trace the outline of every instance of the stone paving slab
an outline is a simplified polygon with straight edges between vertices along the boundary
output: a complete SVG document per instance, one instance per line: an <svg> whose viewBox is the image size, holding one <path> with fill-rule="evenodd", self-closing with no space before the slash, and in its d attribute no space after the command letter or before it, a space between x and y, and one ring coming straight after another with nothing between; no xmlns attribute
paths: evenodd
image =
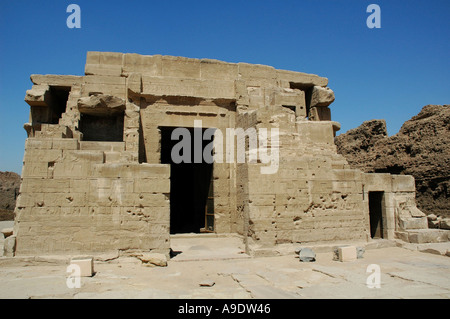
<svg viewBox="0 0 450 319"><path fill-rule="evenodd" d="M94 266L96 274L92 277L82 277L80 288L70 288L66 285L68 258L17 258L0 257L0 298L78 298L82 299L105 298L136 298L203 299L241 299L356 298L450 298L450 257L414 251L398 247L389 247L366 250L364 258L351 262L334 261L332 252L317 253L316 262L306 263L299 261L294 252L289 255L270 257L249 257L237 259L222 258L220 254L212 258L211 254L220 241L204 241L203 237L198 243L193 240L183 242L185 247L206 255L210 255L210 260L186 260L182 262L170 259L167 267L146 267L135 257L120 257L106 261L96 261ZM380 288L368 288L366 282L371 273L367 272L367 267L374 264L380 265ZM232 252L236 243L235 239L222 238L223 251ZM214 285L210 287L201 287L200 282L213 281Z"/></svg>

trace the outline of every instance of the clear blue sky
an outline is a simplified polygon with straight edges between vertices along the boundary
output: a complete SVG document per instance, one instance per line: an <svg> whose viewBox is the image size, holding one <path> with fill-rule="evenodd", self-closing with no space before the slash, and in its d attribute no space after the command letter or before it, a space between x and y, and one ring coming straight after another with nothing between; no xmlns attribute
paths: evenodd
<svg viewBox="0 0 450 319"><path fill-rule="evenodd" d="M450 0L419 0L346 0L212 1L195 0L189 1L78 1L25 1L0 1L0 170L14 171L20 174L26 135L22 125L28 121L29 107L24 101L25 91L31 88L30 74L62 74L83 75L86 51L105 51L171 55L199 58L211 58L231 62L244 62L270 65L276 68L317 74L329 78L329 87L335 91L336 100L331 106L333 119L341 123L341 133L358 126L365 120L386 119L390 136L396 133L404 122L419 112L425 104L450 104ZM81 6L81 29L68 29L66 8L71 2ZM371 2L381 6L381 29L368 29L366 8Z"/></svg>

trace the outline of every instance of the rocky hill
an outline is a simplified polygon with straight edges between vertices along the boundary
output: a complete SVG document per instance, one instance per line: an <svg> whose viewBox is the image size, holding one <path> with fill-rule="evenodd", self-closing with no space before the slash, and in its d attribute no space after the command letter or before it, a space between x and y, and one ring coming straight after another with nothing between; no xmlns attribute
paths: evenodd
<svg viewBox="0 0 450 319"><path fill-rule="evenodd" d="M16 200L16 196L19 190L21 179L20 175L13 172L0 172L0 221L5 220L12 220L14 217L13 211L14 211Z"/></svg>
<svg viewBox="0 0 450 319"><path fill-rule="evenodd" d="M413 175L416 181L417 199L418 207L425 213L450 218L450 105L426 105L420 113L404 123L399 132L388 138L385 120L374 120L365 122L360 126L336 137L335 141L340 154L344 155L352 167L359 168L366 172L385 172L393 174L402 174Z"/></svg>

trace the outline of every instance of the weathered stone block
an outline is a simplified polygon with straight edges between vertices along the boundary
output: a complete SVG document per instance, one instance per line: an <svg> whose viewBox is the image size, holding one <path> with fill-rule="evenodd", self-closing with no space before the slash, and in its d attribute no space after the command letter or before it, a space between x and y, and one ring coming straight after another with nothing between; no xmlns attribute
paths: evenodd
<svg viewBox="0 0 450 319"><path fill-rule="evenodd" d="M310 102L311 107L318 106L327 106L331 104L335 99L334 92L330 89L326 87L314 86L312 91L311 100L311 104Z"/></svg>
<svg viewBox="0 0 450 319"><path fill-rule="evenodd" d="M44 193L44 199L43 199L45 206L51 206L64 207L69 206L80 207L85 206L87 202L86 199L86 193L69 193L60 192L56 193Z"/></svg>
<svg viewBox="0 0 450 319"><path fill-rule="evenodd" d="M342 247L338 247L338 249L339 261L343 262L347 262L356 260L357 258L357 251L355 246L340 246Z"/></svg>
<svg viewBox="0 0 450 319"><path fill-rule="evenodd" d="M31 162L56 162L61 160L63 155L62 150L54 149L50 150L27 150L25 153L24 158L24 162L28 163Z"/></svg>
<svg viewBox="0 0 450 319"><path fill-rule="evenodd" d="M205 59L200 60L201 78L206 79L230 80L234 80L238 78L238 64L226 63L220 61Z"/></svg>
<svg viewBox="0 0 450 319"><path fill-rule="evenodd" d="M75 257L77 258L72 258L70 262L71 265L76 265L78 266L80 271L79 275L82 277L92 277L94 274L94 262L92 257Z"/></svg>
<svg viewBox="0 0 450 319"><path fill-rule="evenodd" d="M366 173L363 175L365 187L365 191L380 191L391 192L392 190L392 176L391 174L383 173Z"/></svg>
<svg viewBox="0 0 450 319"><path fill-rule="evenodd" d="M125 143L123 142L103 142L87 141L84 141L80 142L80 149L83 150L89 150L108 151L124 151L125 149Z"/></svg>
<svg viewBox="0 0 450 319"><path fill-rule="evenodd" d="M21 193L33 193L38 191L44 193L68 192L69 192L69 188L70 184L69 179L53 179L31 178L24 178L21 185Z"/></svg>
<svg viewBox="0 0 450 319"><path fill-rule="evenodd" d="M11 235L4 240L4 245L3 249L4 249L3 255L6 257L14 257L15 253L16 245L16 237L15 235Z"/></svg>
<svg viewBox="0 0 450 319"><path fill-rule="evenodd" d="M155 267L153 266L166 267L167 265L167 259L166 255L158 253L145 253L137 257L143 262L145 266Z"/></svg>
<svg viewBox="0 0 450 319"><path fill-rule="evenodd" d="M392 191L395 192L415 192L415 184L414 177L410 175L392 175Z"/></svg>
<svg viewBox="0 0 450 319"><path fill-rule="evenodd" d="M67 178L75 178L77 179L81 177L91 177L91 172L92 164L88 162L59 162L54 164L52 173L53 178L57 179L62 178L60 179Z"/></svg>
<svg viewBox="0 0 450 319"><path fill-rule="evenodd" d="M89 52L87 58L85 69L85 75L98 75L117 76L121 76L122 70L122 63L123 55L122 53L102 52L97 52L93 53Z"/></svg>
<svg viewBox="0 0 450 319"><path fill-rule="evenodd" d="M312 249L310 248L302 248L299 253L299 260L302 262L314 262L316 259L316 255Z"/></svg>
<svg viewBox="0 0 450 319"><path fill-rule="evenodd" d="M65 150L67 151L63 151L63 157L65 162L81 162L100 163L104 163L104 152L102 151L90 150Z"/></svg>
<svg viewBox="0 0 450 319"><path fill-rule="evenodd" d="M98 75L88 75L83 77L83 83L86 84L91 84L96 85L101 84L119 86L124 86L127 80L123 77L108 76ZM73 100L76 102L80 99L78 97ZM97 95L99 94L98 92Z"/></svg>
<svg viewBox="0 0 450 319"><path fill-rule="evenodd" d="M142 80L143 86L142 95L159 96L166 96L190 97L194 96L199 98L220 99L227 99L234 100L235 96L234 87L234 81L212 80L178 78L169 78L151 77L143 75Z"/></svg>
<svg viewBox="0 0 450 319"><path fill-rule="evenodd" d="M310 109L310 119L314 121L331 121L331 112L329 108L325 106L315 106Z"/></svg>
<svg viewBox="0 0 450 319"><path fill-rule="evenodd" d="M444 242L448 241L449 237L449 231L447 230L433 229L421 229L419 230L414 230L408 231L408 236L409 242L414 243L433 243Z"/></svg>
<svg viewBox="0 0 450 319"><path fill-rule="evenodd" d="M162 66L162 76L168 77L191 78L200 78L200 60L180 57L163 56L161 60Z"/></svg>
<svg viewBox="0 0 450 319"><path fill-rule="evenodd" d="M162 65L161 61L162 57L161 55L148 55L132 54L128 53L124 55L122 73L125 74L131 75L134 73L138 73L153 76L162 76Z"/></svg>
<svg viewBox="0 0 450 319"><path fill-rule="evenodd" d="M318 75L304 73L300 72L296 72L285 70L276 70L277 76L281 81L286 81L285 87L291 87L298 88L312 86L316 86L325 87L328 83L328 79L324 77L316 76Z"/></svg>
<svg viewBox="0 0 450 319"><path fill-rule="evenodd" d="M30 150L40 150L38 149L48 150L52 148L53 143L51 139L35 138L31 138L31 137L26 139L25 146L25 152L29 151Z"/></svg>
<svg viewBox="0 0 450 319"><path fill-rule="evenodd" d="M52 141L52 149L59 150L77 150L80 148L78 139L64 138L53 138Z"/></svg>
<svg viewBox="0 0 450 319"><path fill-rule="evenodd" d="M121 67L122 63L124 54L123 53L115 52L100 52L99 57L99 64L112 65L120 65Z"/></svg>
<svg viewBox="0 0 450 319"><path fill-rule="evenodd" d="M49 174L48 170L49 166L48 162L24 162L23 168L22 171L22 176L24 176L32 178L47 178Z"/></svg>
<svg viewBox="0 0 450 319"><path fill-rule="evenodd" d="M253 195L249 196L249 203L256 206L272 206L275 202L275 195L268 194L268 195L261 194L259 195L251 194Z"/></svg>
<svg viewBox="0 0 450 319"><path fill-rule="evenodd" d="M56 86L69 87L79 85L82 83L83 78L82 76L64 75L49 75L31 74L30 78L33 84L39 85L43 84L52 86Z"/></svg>
<svg viewBox="0 0 450 319"><path fill-rule="evenodd" d="M48 106L51 101L50 88L47 84L43 84L41 85L34 85L31 90L27 90L26 92L25 101L31 106Z"/></svg>
<svg viewBox="0 0 450 319"><path fill-rule="evenodd" d="M78 99L77 105L80 113L84 114L102 116L107 116L120 114L125 111L125 101L121 98L110 95L104 94L95 94L85 97Z"/></svg>
<svg viewBox="0 0 450 319"><path fill-rule="evenodd" d="M439 228L447 230L450 230L450 218L445 218L441 220L440 220L439 224Z"/></svg>
<svg viewBox="0 0 450 319"><path fill-rule="evenodd" d="M142 74L140 73L130 73L130 74L127 79L127 83L126 85L128 90L136 94L138 94L142 93Z"/></svg>
<svg viewBox="0 0 450 319"><path fill-rule="evenodd" d="M428 227L428 222L426 217L416 218L412 217L414 218L400 218L399 220L400 228L404 230L413 229L427 229Z"/></svg>
<svg viewBox="0 0 450 319"><path fill-rule="evenodd" d="M334 136L332 122L327 121L317 122L306 121L297 122L298 133L301 140L307 143L316 144L325 144L334 145Z"/></svg>

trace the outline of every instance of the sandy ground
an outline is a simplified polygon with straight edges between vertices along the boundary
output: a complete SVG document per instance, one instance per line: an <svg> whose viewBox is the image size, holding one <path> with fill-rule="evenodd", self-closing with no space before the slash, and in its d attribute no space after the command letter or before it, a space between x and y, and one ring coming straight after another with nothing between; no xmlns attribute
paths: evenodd
<svg viewBox="0 0 450 319"><path fill-rule="evenodd" d="M193 299L197 298L212 299L241 299L342 298L450 298L450 261L449 257L394 247L367 249L362 259L344 263L332 260L332 252L318 252L315 262L309 263L300 262L293 251L289 255L273 257L251 257L243 253L243 246L239 238L180 237L172 239L172 249L178 254L168 261L168 267L149 267L142 265L140 260L133 257L121 257L106 261L95 260L95 276L81 278L81 288L68 288L67 283L68 256L52 257L28 257L0 258L0 298L146 298ZM380 288L369 288L366 281L374 272L367 272L368 265L377 264L380 270ZM200 283L207 280L214 282L212 287L200 287Z"/></svg>

